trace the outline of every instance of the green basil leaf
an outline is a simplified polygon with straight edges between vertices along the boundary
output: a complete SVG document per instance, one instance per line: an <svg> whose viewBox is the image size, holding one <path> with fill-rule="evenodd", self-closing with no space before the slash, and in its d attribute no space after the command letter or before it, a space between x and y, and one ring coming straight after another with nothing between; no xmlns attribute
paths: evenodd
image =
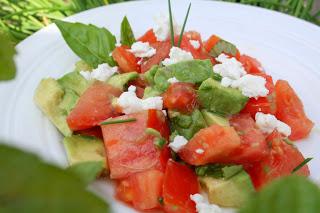
<svg viewBox="0 0 320 213"><path fill-rule="evenodd" d="M134 34L131 27L129 22L126 16L125 16L121 24L121 44L126 46L131 47L132 44L135 43L136 40L135 39Z"/></svg>
<svg viewBox="0 0 320 213"><path fill-rule="evenodd" d="M18 213L23 212L27 213L40 212L52 213L61 212L72 212L83 213L92 212L90 213L110 212L107 203L86 189L86 185L78 178L62 169L46 163L42 162L39 158L32 154L4 145L0 145L0 166L1 170L0 175L0 212L5 212Z"/></svg>
<svg viewBox="0 0 320 213"><path fill-rule="evenodd" d="M94 68L103 63L107 63L111 66L116 65L110 53L114 50L116 41L115 36L111 32L104 28L99 28L91 24L87 25L80 23L70 23L62 21L57 20L55 23L60 30L64 39L69 46L73 51L76 54L83 60Z"/></svg>
<svg viewBox="0 0 320 213"><path fill-rule="evenodd" d="M16 74L16 69L15 64L13 58L16 52L14 48L14 46L7 36L4 34L0 33L0 77L0 81L3 80L10 80L14 78Z"/></svg>
<svg viewBox="0 0 320 213"><path fill-rule="evenodd" d="M86 161L88 162L83 162L71 165L71 166L67 168L67 171L77 176L87 184L88 184L93 181L101 174L104 169L104 163L101 161Z"/></svg>
<svg viewBox="0 0 320 213"><path fill-rule="evenodd" d="M268 212L277 213L306 213L319 212L320 206L320 190L317 185L316 185L304 177L294 176L289 176L275 181L268 185L259 192L252 197L239 212L242 213L270 213Z"/></svg>
<svg viewBox="0 0 320 213"><path fill-rule="evenodd" d="M233 56L236 56L237 52L237 49L235 45L227 41L221 39L210 51L209 54L213 57L217 57L221 54L224 53L229 54Z"/></svg>

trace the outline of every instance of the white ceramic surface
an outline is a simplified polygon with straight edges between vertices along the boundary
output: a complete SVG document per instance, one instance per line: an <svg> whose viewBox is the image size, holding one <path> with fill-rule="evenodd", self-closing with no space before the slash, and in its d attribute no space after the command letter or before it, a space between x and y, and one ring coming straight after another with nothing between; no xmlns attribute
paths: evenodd
<svg viewBox="0 0 320 213"><path fill-rule="evenodd" d="M297 143L298 147L306 157L315 157L310 163L311 178L319 180L320 176L320 112L320 28L316 26L289 16L263 9L235 4L209 1L191 0L192 7L186 30L197 30L206 38L212 34L216 34L236 44L242 52L253 56L259 59L267 71L276 79L280 78L287 79L295 89L305 105L306 112L317 125L308 139ZM33 102L33 93L40 80L45 77L60 77L65 73L73 70L74 64L78 59L66 45L55 26L51 25L39 31L19 44L17 48L19 54L16 58L18 70L18 77L13 81L0 84L0 138L8 141L12 144L35 153L48 161L61 166L67 166L65 152L61 143L61 135L36 107ZM139 1L112 5L87 11L68 18L66 20L93 24L107 28L118 36L121 21L124 15L127 15L137 36L153 26L152 17L161 11L167 13L166 0L157 1ZM110 184L96 182L91 186L105 198L112 201L113 212L136 212L112 199L113 189ZM173 5L174 14L178 22L182 23L189 1L183 0L174 0Z"/></svg>

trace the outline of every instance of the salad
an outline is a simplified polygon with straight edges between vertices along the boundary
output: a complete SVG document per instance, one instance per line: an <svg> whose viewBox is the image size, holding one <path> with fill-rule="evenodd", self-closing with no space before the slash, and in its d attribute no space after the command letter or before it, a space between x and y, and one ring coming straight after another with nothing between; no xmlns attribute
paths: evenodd
<svg viewBox="0 0 320 213"><path fill-rule="evenodd" d="M303 104L294 90L286 80L274 80L263 68L258 60L239 51L235 45L214 34L205 40L197 31L185 31L186 22L190 9L190 5L182 29L174 20L170 9L169 16L160 16L155 19L155 26L136 39L126 16L121 23L121 38L117 39L109 30L90 25L57 21L56 24L67 44L81 59L75 66L75 70L66 74L59 79L47 78L42 80L36 90L34 99L36 104L64 136L63 141L70 165L89 161L103 162L105 171L101 173L115 182L115 197L140 211L158 209L167 212L221 212L220 207L240 208L250 195L275 179L293 174L309 176L308 161L295 146L294 142L308 137L314 125L304 111ZM203 197L207 193L208 201Z"/></svg>

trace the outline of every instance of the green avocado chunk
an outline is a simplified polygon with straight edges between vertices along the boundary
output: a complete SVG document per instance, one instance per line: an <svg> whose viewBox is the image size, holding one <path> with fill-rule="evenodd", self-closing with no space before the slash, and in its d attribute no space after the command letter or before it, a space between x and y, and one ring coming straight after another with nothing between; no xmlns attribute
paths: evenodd
<svg viewBox="0 0 320 213"><path fill-rule="evenodd" d="M59 130L63 135L68 136L72 134L72 132L68 126L67 121L66 123L67 111L59 107L61 103L63 107L67 105L64 102L64 97L65 93L63 88L56 80L51 78L47 78L42 80L39 84L35 92L34 100L36 104L41 110L53 123Z"/></svg>
<svg viewBox="0 0 320 213"><path fill-rule="evenodd" d="M114 75L108 79L106 83L107 83L112 86L121 89L119 90L124 90L125 85L130 81L135 79L139 77L138 73L134 72L131 72L127 73Z"/></svg>
<svg viewBox="0 0 320 213"><path fill-rule="evenodd" d="M208 110L203 109L202 111L201 109L201 112L208 126L210 126L214 124L216 124L222 126L230 126L229 121L228 119L215 113L207 111Z"/></svg>
<svg viewBox="0 0 320 213"><path fill-rule="evenodd" d="M202 187L207 191L208 195L209 202L220 206L227 207L231 207L236 208L241 207L251 194L255 191L249 175L243 170L241 166L230 166L222 168L224 178L204 177L200 177L199 180Z"/></svg>
<svg viewBox="0 0 320 213"><path fill-rule="evenodd" d="M75 106L79 98L79 97L73 90L67 89L66 88L64 96L60 104L59 103L59 107L67 112L67 116Z"/></svg>
<svg viewBox="0 0 320 213"><path fill-rule="evenodd" d="M84 78L82 76L79 72L75 71L68 73L58 80L59 84L65 89L69 89L74 91L78 96L81 96L86 89L88 88L89 84L89 82Z"/></svg>
<svg viewBox="0 0 320 213"><path fill-rule="evenodd" d="M104 146L103 141L95 137L78 135L71 135L73 136L66 137L64 138L63 143L67 153L68 160L70 165L72 165L83 162L92 161L100 161L104 163L104 168L108 169L108 165L106 163L106 155Z"/></svg>
<svg viewBox="0 0 320 213"><path fill-rule="evenodd" d="M203 82L200 86L198 90L198 99L201 105L206 109L213 112L224 115L230 115L239 113L243 109L249 99L238 90L233 88L224 87L217 81L213 79L209 78Z"/></svg>
<svg viewBox="0 0 320 213"><path fill-rule="evenodd" d="M73 70L77 72L84 71L92 71L93 69L90 65L85 62L81 60L77 62L76 62L75 66L75 70Z"/></svg>
<svg viewBox="0 0 320 213"><path fill-rule="evenodd" d="M192 112L192 114L183 114L179 112L173 111L169 111L168 113L171 123L174 132L175 130L179 135L183 136L188 140L192 138L200 129L208 127L207 126L206 122L204 119L200 111L200 110L197 109Z"/></svg>

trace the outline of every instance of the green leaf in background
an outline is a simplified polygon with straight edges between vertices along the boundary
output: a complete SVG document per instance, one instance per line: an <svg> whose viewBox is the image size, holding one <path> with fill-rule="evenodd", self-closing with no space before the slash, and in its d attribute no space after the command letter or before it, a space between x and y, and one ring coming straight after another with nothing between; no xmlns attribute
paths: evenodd
<svg viewBox="0 0 320 213"><path fill-rule="evenodd" d="M0 81L3 80L10 80L14 78L16 73L16 69L13 57L16 52L14 48L14 46L10 40L5 34L0 32Z"/></svg>
<svg viewBox="0 0 320 213"><path fill-rule="evenodd" d="M107 4L109 2L106 0L74 0L70 1L72 2L74 6L75 12L79 12L94 8L102 6Z"/></svg>
<svg viewBox="0 0 320 213"><path fill-rule="evenodd" d="M101 174L104 169L104 163L101 161L86 161L88 162L84 162L72 165L71 166L67 168L67 171L77 176L87 184L88 184L93 181Z"/></svg>
<svg viewBox="0 0 320 213"><path fill-rule="evenodd" d="M61 212L94 213L109 212L108 204L90 192L86 190L86 185L78 178L62 169L56 167L43 162L37 157L33 155L5 145L0 145L0 212L21 213L34 213L39 212L54 213Z"/></svg>
<svg viewBox="0 0 320 213"><path fill-rule="evenodd" d="M238 213L315 213L319 212L320 206L320 189L313 183L305 177L293 176L289 176L275 181L263 188L259 193L254 195Z"/></svg>
<svg viewBox="0 0 320 213"><path fill-rule="evenodd" d="M111 32L104 28L100 28L93 25L87 25L80 23L72 23L61 21L56 21L55 23L60 30L64 39L69 46L73 51L76 54L83 60L87 63L93 67L97 67L98 65L103 63L107 63L111 66L115 66L115 63L110 55L110 53L114 50L116 42L116 38Z"/></svg>
<svg viewBox="0 0 320 213"><path fill-rule="evenodd" d="M129 22L126 16L125 16L121 24L121 44L126 46L131 47L132 44L136 41L134 35L134 34L131 27Z"/></svg>

